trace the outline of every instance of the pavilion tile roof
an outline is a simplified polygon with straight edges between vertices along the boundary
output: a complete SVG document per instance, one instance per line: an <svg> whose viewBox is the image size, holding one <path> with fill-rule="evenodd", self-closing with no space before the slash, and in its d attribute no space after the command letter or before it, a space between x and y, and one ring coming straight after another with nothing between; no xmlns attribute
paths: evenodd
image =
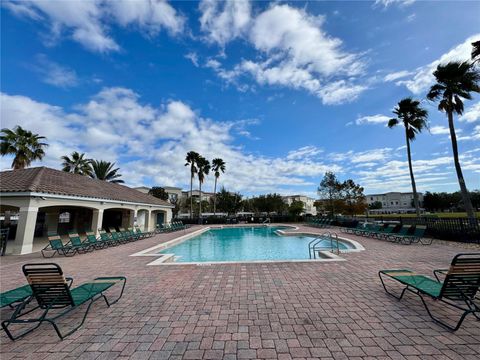
<svg viewBox="0 0 480 360"><path fill-rule="evenodd" d="M0 172L0 193L15 192L32 192L90 198L129 202L155 205L160 206L173 206L168 202L157 198L126 186L95 179L85 176L66 172L46 167L36 167L24 169L6 171Z"/></svg>

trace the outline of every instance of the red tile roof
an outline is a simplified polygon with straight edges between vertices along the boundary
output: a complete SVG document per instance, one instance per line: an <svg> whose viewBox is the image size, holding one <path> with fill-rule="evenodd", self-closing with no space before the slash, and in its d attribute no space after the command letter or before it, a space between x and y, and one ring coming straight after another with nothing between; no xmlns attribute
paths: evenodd
<svg viewBox="0 0 480 360"><path fill-rule="evenodd" d="M33 192L73 196L138 203L168 206L172 206L169 202L159 199L126 186L95 179L80 175L57 170L45 167L36 167L24 169L0 172L0 192Z"/></svg>

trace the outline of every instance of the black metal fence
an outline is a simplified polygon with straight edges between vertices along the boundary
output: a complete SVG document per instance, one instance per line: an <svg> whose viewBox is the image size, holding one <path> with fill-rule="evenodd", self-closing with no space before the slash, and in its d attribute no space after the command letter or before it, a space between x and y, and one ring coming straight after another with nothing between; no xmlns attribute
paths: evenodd
<svg viewBox="0 0 480 360"><path fill-rule="evenodd" d="M392 223L398 223L402 225L427 225L426 235L434 238L453 241L480 243L480 220L478 219L470 220L466 218L441 218L424 216L426 217L396 217L370 216L368 217L350 218L351 220L364 221L376 221ZM337 221L340 222L345 218L338 218Z"/></svg>

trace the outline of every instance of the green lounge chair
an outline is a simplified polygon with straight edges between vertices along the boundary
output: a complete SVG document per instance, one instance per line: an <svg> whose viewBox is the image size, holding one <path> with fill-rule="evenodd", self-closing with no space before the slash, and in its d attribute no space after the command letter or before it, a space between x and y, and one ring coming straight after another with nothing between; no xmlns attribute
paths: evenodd
<svg viewBox="0 0 480 360"><path fill-rule="evenodd" d="M138 238L132 235L130 231L129 230L125 230L123 227L119 227L119 233L121 233L123 237L129 241L134 241L138 240Z"/></svg>
<svg viewBox="0 0 480 360"><path fill-rule="evenodd" d="M396 242L400 242L403 237L409 235L411 230L412 226L404 226L402 225L398 231L399 232L392 232L387 238L388 241Z"/></svg>
<svg viewBox="0 0 480 360"><path fill-rule="evenodd" d="M25 285L15 289L9 290L0 294L0 309L6 306L13 307L12 305L19 302L22 302L33 294L31 290L30 285Z"/></svg>
<svg viewBox="0 0 480 360"><path fill-rule="evenodd" d="M102 249L108 246L109 244L108 242L104 241L100 238L99 240L92 231L87 231L86 233L86 237L89 244L96 249Z"/></svg>
<svg viewBox="0 0 480 360"><path fill-rule="evenodd" d="M155 232L143 231L138 227L134 227L136 228L134 229L136 233L144 238L147 238L152 236L156 233Z"/></svg>
<svg viewBox="0 0 480 360"><path fill-rule="evenodd" d="M424 225L417 225L412 236L406 238L407 242L409 240L413 243L420 243L423 245L431 245L433 241L433 238L425 238L426 226Z"/></svg>
<svg viewBox="0 0 480 360"><path fill-rule="evenodd" d="M385 239L392 233L396 226L391 224L390 224L385 227L383 227L378 231L371 234L372 237L376 237L378 239Z"/></svg>
<svg viewBox="0 0 480 360"><path fill-rule="evenodd" d="M357 227L341 227L340 230L341 232L350 234L354 234L355 230L360 229L363 227L362 223L358 222L356 226Z"/></svg>
<svg viewBox="0 0 480 360"><path fill-rule="evenodd" d="M17 304L23 306L23 302L27 299L33 295L32 290L29 284L23 286L0 293L0 308L8 306L11 308L17 308L12 304ZM69 287L70 287L73 282L73 278L66 277Z"/></svg>
<svg viewBox="0 0 480 360"><path fill-rule="evenodd" d="M379 273L379 277L386 292L400 301L407 290L419 296L428 314L433 320L451 331L455 331L459 329L463 321L468 314L472 314L480 321L480 309L479 305L475 303L475 298L480 286L480 253L466 253L456 255L453 259L443 282L431 278L423 275L418 275L407 269L381 270ZM446 305L463 311L459 321L453 326L433 316L424 298L425 296ZM387 289L384 281L384 277L401 283L404 287L400 295L396 295Z"/></svg>
<svg viewBox="0 0 480 360"><path fill-rule="evenodd" d="M2 327L11 340L15 340L28 334L36 329L44 322L50 323L54 328L58 336L62 339L79 329L83 324L93 303L98 300L103 298L108 306L114 304L122 297L126 282L126 278L122 276L114 277L100 277L96 278L91 282L83 284L71 290L65 277L62 270L57 264L51 263L44 263L32 264L24 264L22 270L28 281L32 292L32 295L22 303L22 306L18 306L10 318L2 322ZM83 304L88 304L80 324L76 326L66 333L62 334L56 322L56 320L76 309ZM118 283L122 284L121 288L120 295L111 302L103 293ZM19 325L34 324L36 325L15 335L10 331L9 326L13 324ZM35 298L37 305L34 309L22 313L22 310ZM35 309L43 310L42 314L37 317L25 317Z"/></svg>
<svg viewBox="0 0 480 360"><path fill-rule="evenodd" d="M109 244L109 245L116 246L121 244L121 242L117 239L113 238L113 236L109 233L108 233L104 230L99 230L100 237L102 241Z"/></svg>
<svg viewBox="0 0 480 360"><path fill-rule="evenodd" d="M183 230L185 229L185 225L184 227L183 223L179 222L173 222L171 223L174 230L175 231Z"/></svg>
<svg viewBox="0 0 480 360"><path fill-rule="evenodd" d="M77 249L78 252L81 253L92 251L94 250L94 249L88 241L84 241L82 240L77 232L69 232L69 241L66 246L71 246Z"/></svg>
<svg viewBox="0 0 480 360"><path fill-rule="evenodd" d="M59 235L49 235L48 238L49 243L46 247L41 250L42 256L45 258L50 258L56 255L56 254L65 256L70 257L68 256L73 256L77 253L78 249L74 247L69 245L65 245Z"/></svg>
<svg viewBox="0 0 480 360"><path fill-rule="evenodd" d="M373 232L379 231L381 226L380 225L370 224L367 223L363 229L356 229L354 233L355 235L362 236L368 236Z"/></svg>
<svg viewBox="0 0 480 360"><path fill-rule="evenodd" d="M129 227L127 230L134 239L137 240L143 239L145 237L142 235L137 233L133 228Z"/></svg>
<svg viewBox="0 0 480 360"><path fill-rule="evenodd" d="M122 232L117 232L115 228L111 227L110 226L109 231L111 236L116 240L124 243L128 242L132 240L132 236L126 234Z"/></svg>

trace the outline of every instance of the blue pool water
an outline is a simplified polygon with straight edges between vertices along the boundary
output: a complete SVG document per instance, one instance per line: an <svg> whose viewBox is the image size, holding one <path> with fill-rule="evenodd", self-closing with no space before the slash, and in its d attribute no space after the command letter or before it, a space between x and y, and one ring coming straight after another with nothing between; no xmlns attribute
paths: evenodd
<svg viewBox="0 0 480 360"><path fill-rule="evenodd" d="M294 260L309 259L308 243L314 238L307 236L280 236L275 234L275 230L282 229L281 227L241 227L237 228L212 229L208 231L174 246L161 251L160 253L173 254L178 257L177 262L202 262L235 261L274 260ZM352 248L349 243L339 242L339 249L345 249ZM322 245L328 250L330 247L330 240L324 240Z"/></svg>

